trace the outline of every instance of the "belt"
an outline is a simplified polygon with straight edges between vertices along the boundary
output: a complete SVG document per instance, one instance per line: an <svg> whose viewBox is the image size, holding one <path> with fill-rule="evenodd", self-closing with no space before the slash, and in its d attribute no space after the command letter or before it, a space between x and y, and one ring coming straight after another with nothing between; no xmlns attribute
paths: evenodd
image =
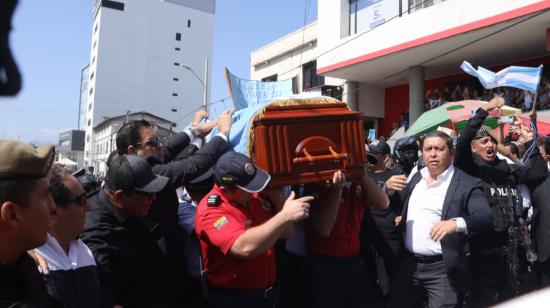
<svg viewBox="0 0 550 308"><path fill-rule="evenodd" d="M408 251L406 251L406 255L408 256L418 263L433 263L441 261L443 261L443 255L425 255L415 254Z"/></svg>
<svg viewBox="0 0 550 308"><path fill-rule="evenodd" d="M267 298L271 297L275 295L276 288L275 286L271 286L264 289L237 289L223 288L210 285L209 287L211 291L218 292L232 295L241 296L247 296L256 297Z"/></svg>

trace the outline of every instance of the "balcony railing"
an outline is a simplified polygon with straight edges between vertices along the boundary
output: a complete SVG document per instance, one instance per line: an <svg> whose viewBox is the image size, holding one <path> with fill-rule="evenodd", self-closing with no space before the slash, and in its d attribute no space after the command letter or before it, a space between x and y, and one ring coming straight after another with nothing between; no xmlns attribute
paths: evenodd
<svg viewBox="0 0 550 308"><path fill-rule="evenodd" d="M407 13L413 13L420 10L443 2L447 0L409 0L408 3L408 8Z"/></svg>

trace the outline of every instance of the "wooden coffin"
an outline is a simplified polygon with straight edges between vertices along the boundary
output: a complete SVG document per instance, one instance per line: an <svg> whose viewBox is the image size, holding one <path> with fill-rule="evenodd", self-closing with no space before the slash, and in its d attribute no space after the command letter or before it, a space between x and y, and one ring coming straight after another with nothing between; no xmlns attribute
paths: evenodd
<svg viewBox="0 0 550 308"><path fill-rule="evenodd" d="M271 105L266 108L263 116L254 120L253 124L254 130L252 151L255 162L258 166L268 172L272 177L270 185L276 187L297 184L303 184L331 180L336 170L344 170L348 179L358 178L365 173L365 151L363 125L359 112L350 111L345 103L331 103L329 104L308 104L285 106L277 106Z"/></svg>

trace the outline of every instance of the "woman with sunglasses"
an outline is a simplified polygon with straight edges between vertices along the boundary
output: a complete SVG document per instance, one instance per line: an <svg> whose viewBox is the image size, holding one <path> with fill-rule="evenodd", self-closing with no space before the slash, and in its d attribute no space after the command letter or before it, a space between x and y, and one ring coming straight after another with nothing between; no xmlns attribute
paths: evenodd
<svg viewBox="0 0 550 308"><path fill-rule="evenodd" d="M34 251L37 262L45 280L48 291L52 296L62 303L64 307L100 307L99 287L96 269L96 264L90 249L77 237L84 231L85 214L88 209L86 192L76 178L60 166L54 165L49 172L50 192L56 205L52 213L52 222L49 230L47 243Z"/></svg>

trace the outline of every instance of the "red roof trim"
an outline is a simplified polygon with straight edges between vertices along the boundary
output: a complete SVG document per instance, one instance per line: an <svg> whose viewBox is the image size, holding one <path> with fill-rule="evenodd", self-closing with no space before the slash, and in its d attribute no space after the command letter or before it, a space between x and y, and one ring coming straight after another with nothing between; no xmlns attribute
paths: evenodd
<svg viewBox="0 0 550 308"><path fill-rule="evenodd" d="M429 43L464 33L493 25L502 22L530 14L550 8L550 0L545 0L540 2L493 16L453 28L436 33L407 42L391 47L357 57L324 67L317 69L317 74L321 74L373 59Z"/></svg>

